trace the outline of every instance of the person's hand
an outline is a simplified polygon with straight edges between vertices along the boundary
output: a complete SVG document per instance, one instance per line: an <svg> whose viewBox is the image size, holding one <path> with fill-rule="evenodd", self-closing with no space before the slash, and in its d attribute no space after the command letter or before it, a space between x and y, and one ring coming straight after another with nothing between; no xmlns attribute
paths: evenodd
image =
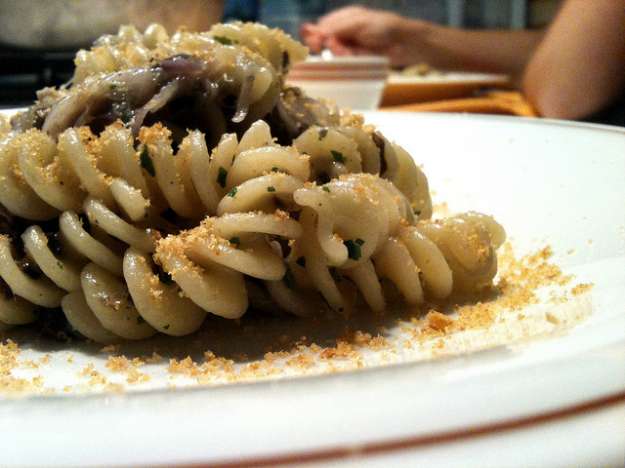
<svg viewBox="0 0 625 468"><path fill-rule="evenodd" d="M327 48L337 55L352 55L373 54L386 55L394 66L402 66L414 63L415 58L410 50L410 41L405 40L409 34L414 39L421 29L426 30L428 23L416 20L408 20L396 14L379 10L373 10L358 6L349 6L332 12L320 18L317 24L306 23L302 25L300 33L304 41L313 53L319 53L322 49Z"/></svg>

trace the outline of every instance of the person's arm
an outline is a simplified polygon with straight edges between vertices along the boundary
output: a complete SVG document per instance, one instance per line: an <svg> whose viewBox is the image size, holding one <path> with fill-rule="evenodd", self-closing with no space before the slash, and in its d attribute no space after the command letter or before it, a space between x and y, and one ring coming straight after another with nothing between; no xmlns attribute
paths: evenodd
<svg viewBox="0 0 625 468"><path fill-rule="evenodd" d="M621 93L625 85L625 3L621 0L567 0L561 9L527 67L523 81L523 88L530 101L543 116L556 118L575 119L587 116L601 109Z"/></svg>
<svg viewBox="0 0 625 468"><path fill-rule="evenodd" d="M374 53L388 55L394 66L403 66L420 62L426 62L433 67L505 73L516 75L520 74L542 35L542 31L472 31L441 26L430 22L407 18L388 12L357 7L348 7L335 11L321 18L316 25L307 24L302 27L302 36L313 52L317 52L325 46L337 54L353 54Z"/></svg>
<svg viewBox="0 0 625 468"><path fill-rule="evenodd" d="M543 36L543 31L535 30L521 30L517 31L503 30L466 30L435 25L431 25L424 34L418 34L420 40L411 40L410 34L406 35L411 45L410 52L416 57L427 52L427 62L435 66L447 69L455 69L504 73L514 76L520 76L533 52Z"/></svg>

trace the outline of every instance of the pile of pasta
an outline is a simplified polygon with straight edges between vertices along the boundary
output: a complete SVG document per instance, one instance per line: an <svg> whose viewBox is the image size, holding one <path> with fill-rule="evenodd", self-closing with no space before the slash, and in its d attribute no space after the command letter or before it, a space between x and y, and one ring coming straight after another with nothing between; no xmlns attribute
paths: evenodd
<svg viewBox="0 0 625 468"><path fill-rule="evenodd" d="M314 122L299 123L295 137L284 144L271 135L276 116L248 122L247 113L232 131L222 133L215 147L200 129L188 128L183 132L162 122L140 125L118 119L98 130L76 117L59 119L59 113L81 100L90 103L86 90L136 67L148 66L183 51L209 63L217 52L242 59L229 64L228 72L260 61L284 94L282 79L286 62L304 58L302 47L283 34L256 24L218 25L207 33L178 33L171 38L157 25L142 33L124 27L117 36L101 39L92 50L78 53L75 84L48 103L34 105L40 122L24 126L24 119L0 125L0 199L8 227L0 236L0 273L4 294L0 294L0 329L36 322L41 307L64 316L75 332L99 343L143 339L158 333L179 336L198 331L208 313L237 320L251 307L278 310L304 317L329 312L346 315L358 307L380 313L399 296L407 305L446 298L455 292L472 292L489 286L497 270L496 250L505 240L504 230L489 216L472 212L433 221L427 178L406 151L348 112L328 120L329 111ZM262 118L274 111L276 96L273 103L265 102ZM239 119L241 110L234 109L223 118Z"/></svg>

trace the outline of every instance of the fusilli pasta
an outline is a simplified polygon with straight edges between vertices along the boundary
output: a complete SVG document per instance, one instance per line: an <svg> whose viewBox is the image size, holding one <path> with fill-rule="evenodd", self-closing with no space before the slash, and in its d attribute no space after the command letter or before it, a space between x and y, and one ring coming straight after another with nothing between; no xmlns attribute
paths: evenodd
<svg viewBox="0 0 625 468"><path fill-rule="evenodd" d="M328 309L347 315L354 307L367 307L376 312L385 310L390 288L395 288L409 305L447 297L455 291L474 291L489 285L497 270L496 250L506 237L502 227L485 214L467 213L433 222L427 178L406 151L352 115L337 116L331 108L284 88L281 77L290 63L306 56L303 47L280 32L254 24L217 25L207 33L178 32L171 38L156 24L143 34L124 26L118 35L101 38L91 50L78 53L73 87L43 94L32 108L9 125L0 121L0 202L3 206L0 240L0 330L37 321L36 307L60 308L73 329L92 340L105 343L146 338L158 332L179 337L198 330L208 312L231 320L241 317L251 305L270 298L279 309L304 317ZM195 97L203 108L183 112Z"/></svg>

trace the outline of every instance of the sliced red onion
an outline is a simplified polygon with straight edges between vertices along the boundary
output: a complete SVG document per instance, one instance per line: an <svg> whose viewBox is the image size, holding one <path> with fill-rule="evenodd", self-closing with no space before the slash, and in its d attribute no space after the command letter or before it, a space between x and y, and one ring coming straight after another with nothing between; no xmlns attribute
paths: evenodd
<svg viewBox="0 0 625 468"><path fill-rule="evenodd" d="M249 111L251 91L255 80L254 72L251 67L247 67L246 72L237 101L235 113L231 120L235 123L240 123L245 119Z"/></svg>
<svg viewBox="0 0 625 468"><path fill-rule="evenodd" d="M159 64L167 78L171 76L187 76L189 77L200 74L205 68L205 62L187 55L180 54L182 55L177 55L164 60Z"/></svg>
<svg viewBox="0 0 625 468"><path fill-rule="evenodd" d="M156 112L162 108L176 96L180 88L180 81L176 79L161 88L159 92L152 97L144 106L136 110L132 123L131 130L132 128L133 135L137 136L147 114Z"/></svg>
<svg viewBox="0 0 625 468"><path fill-rule="evenodd" d="M87 123L91 121L93 111L99 107L98 103L106 100L110 100L121 91L124 99L128 99L132 103L144 103L158 90L158 78L161 70L157 68L147 68L122 71L112 74L104 79L86 85L77 92L62 99L53 105L42 126L42 130L56 139L61 132L70 127L77 126L78 122Z"/></svg>

